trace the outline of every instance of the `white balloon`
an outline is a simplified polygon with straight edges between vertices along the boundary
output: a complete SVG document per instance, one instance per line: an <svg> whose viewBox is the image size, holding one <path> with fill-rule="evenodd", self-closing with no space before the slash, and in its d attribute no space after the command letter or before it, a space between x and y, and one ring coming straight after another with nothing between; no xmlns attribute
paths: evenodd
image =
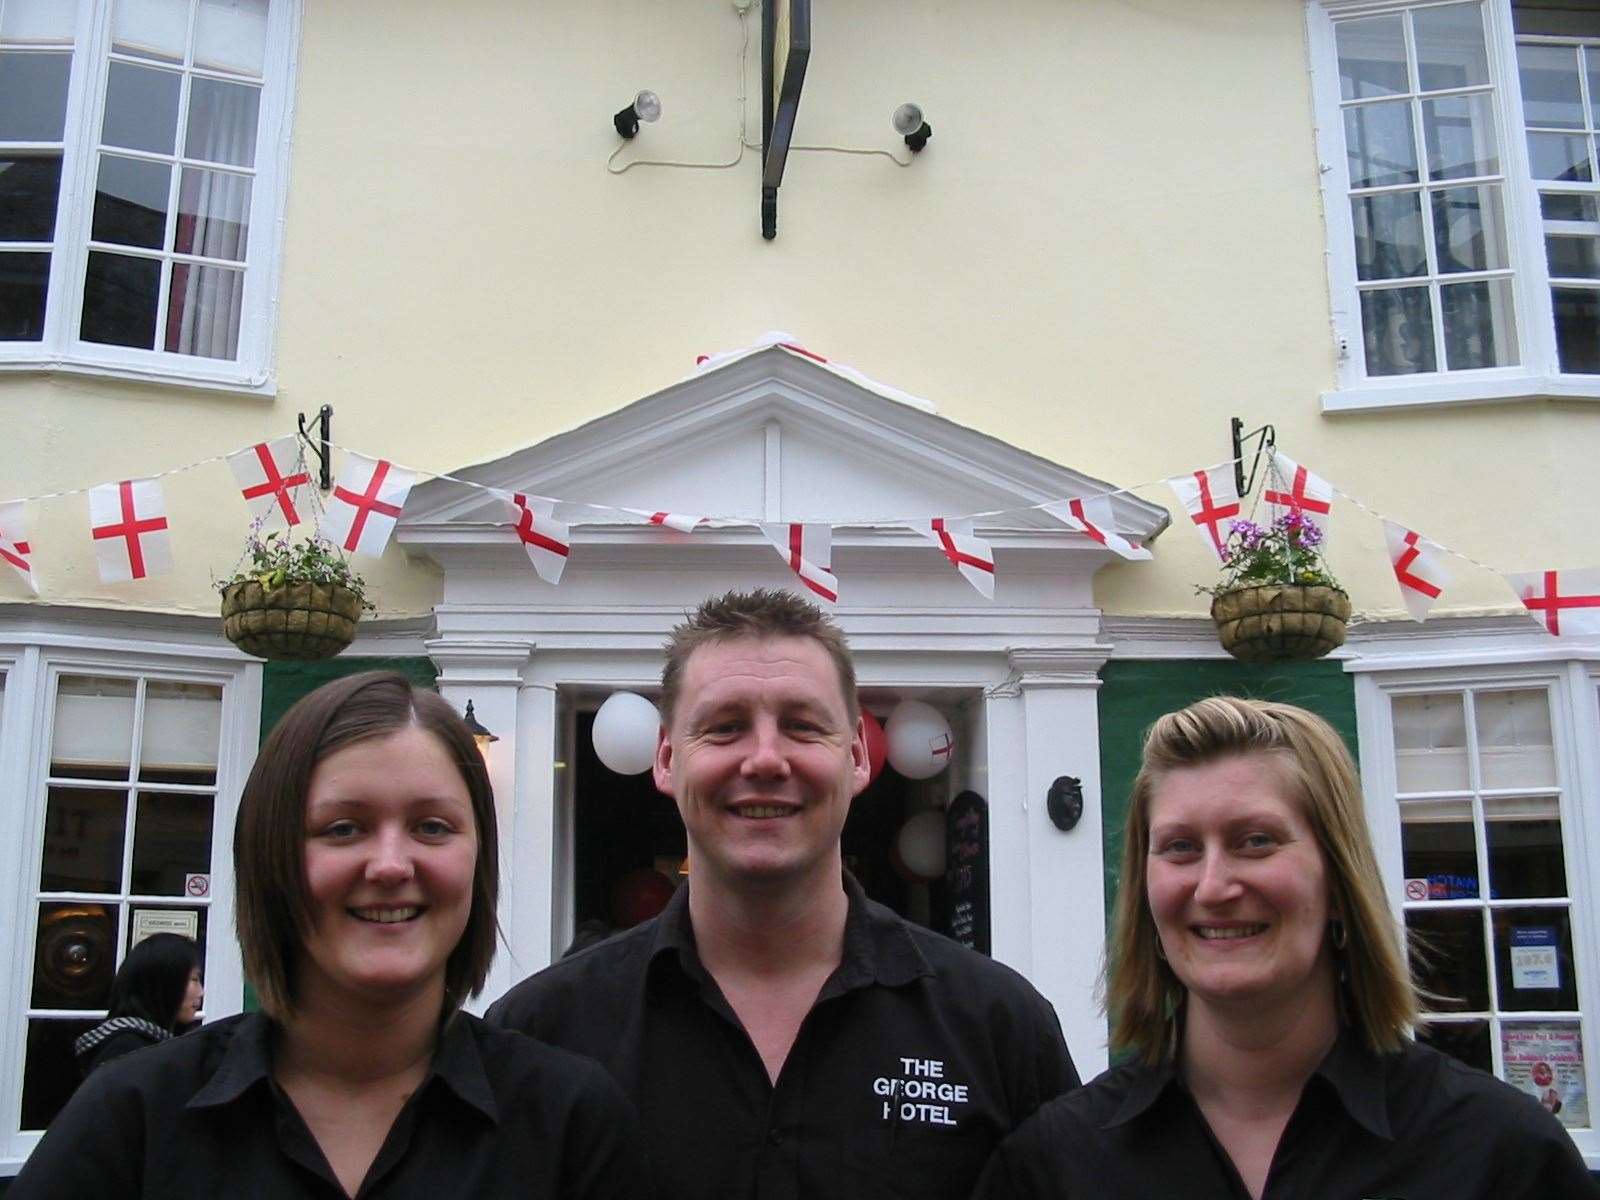
<svg viewBox="0 0 1600 1200"><path fill-rule="evenodd" d="M943 875L946 867L946 837L945 814L937 809L917 813L903 825L898 833L896 845L900 859L910 873L924 880L933 880Z"/></svg>
<svg viewBox="0 0 1600 1200"><path fill-rule="evenodd" d="M948 766L953 752L954 743L950 725L943 715L930 705L920 701L907 699L899 703L891 713L885 728L888 760L898 773L909 779L924 779L936 775Z"/></svg>
<svg viewBox="0 0 1600 1200"><path fill-rule="evenodd" d="M592 741L597 756L608 769L621 775L636 775L650 769L654 761L661 720L657 709L648 699L630 692L616 692L606 699L597 712L592 728Z"/></svg>

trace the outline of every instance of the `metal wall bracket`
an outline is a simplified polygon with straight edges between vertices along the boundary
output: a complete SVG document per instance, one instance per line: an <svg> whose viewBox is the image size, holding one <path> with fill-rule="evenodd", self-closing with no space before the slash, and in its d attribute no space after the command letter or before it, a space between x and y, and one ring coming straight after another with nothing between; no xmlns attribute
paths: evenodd
<svg viewBox="0 0 1600 1200"><path fill-rule="evenodd" d="M1231 435L1236 486L1239 497L1248 496L1252 490L1263 452L1275 449L1275 427L1269 423L1248 433L1243 433L1243 420L1235 416L1231 420ZM1243 459L1245 441L1260 437L1247 481L1244 474Z"/></svg>
<svg viewBox="0 0 1600 1200"><path fill-rule="evenodd" d="M319 424L319 441L314 441L307 429L305 413L298 414L298 422L299 434L311 451L316 454L320 462L319 486L323 493L328 492L332 486L330 441L331 443L331 422L333 411L332 406L324 404L316 414Z"/></svg>

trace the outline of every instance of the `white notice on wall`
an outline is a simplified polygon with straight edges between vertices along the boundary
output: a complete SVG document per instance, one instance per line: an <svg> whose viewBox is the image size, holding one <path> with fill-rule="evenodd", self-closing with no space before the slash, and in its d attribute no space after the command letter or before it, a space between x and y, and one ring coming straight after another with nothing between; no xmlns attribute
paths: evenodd
<svg viewBox="0 0 1600 1200"><path fill-rule="evenodd" d="M130 948L149 936L159 933L174 933L197 941L199 928L199 913L195 910L165 909L135 909L132 914L131 925Z"/></svg>
<svg viewBox="0 0 1600 1200"><path fill-rule="evenodd" d="M1558 989L1560 985L1557 951L1557 930L1552 927L1512 928L1511 933L1510 960L1513 988L1520 990L1537 990Z"/></svg>

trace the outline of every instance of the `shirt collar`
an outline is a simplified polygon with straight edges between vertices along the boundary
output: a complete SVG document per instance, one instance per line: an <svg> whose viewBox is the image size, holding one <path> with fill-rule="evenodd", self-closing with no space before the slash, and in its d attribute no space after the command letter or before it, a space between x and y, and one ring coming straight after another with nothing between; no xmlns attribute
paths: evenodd
<svg viewBox="0 0 1600 1200"><path fill-rule="evenodd" d="M256 1085L271 1078L273 1023L261 1012L241 1016L224 1051L219 1067L187 1103L188 1108L213 1108L231 1104ZM477 1041L470 1026L471 1018L456 1013L443 1027L426 1086L436 1078L463 1102L498 1124L498 1112Z"/></svg>
<svg viewBox="0 0 1600 1200"><path fill-rule="evenodd" d="M1384 1061L1363 1045L1357 1032L1342 1026L1335 1043L1312 1075L1327 1082L1351 1118L1377 1136L1392 1140L1387 1104L1388 1098ZM1121 1104L1103 1128L1109 1129L1131 1121L1150 1109L1170 1086L1184 1087L1174 1059L1160 1064L1137 1069Z"/></svg>
<svg viewBox="0 0 1600 1200"><path fill-rule="evenodd" d="M900 986L933 972L914 940L907 923L887 908L870 900L855 878L846 870L842 876L848 904L841 963L820 992L819 1000L869 985ZM661 963L672 962L679 968L680 976L703 984L708 977L698 957L688 906L688 891L692 883L678 889L658 918L650 949L651 979L661 978Z"/></svg>

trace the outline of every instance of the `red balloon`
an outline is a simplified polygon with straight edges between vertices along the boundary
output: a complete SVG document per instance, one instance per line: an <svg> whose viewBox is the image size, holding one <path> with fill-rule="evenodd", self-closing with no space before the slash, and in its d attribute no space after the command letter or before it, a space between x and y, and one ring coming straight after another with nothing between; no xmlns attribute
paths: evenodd
<svg viewBox="0 0 1600 1200"><path fill-rule="evenodd" d="M876 779L883 769L887 760L887 740L883 727L874 715L864 707L860 710L869 762L869 784Z"/></svg>
<svg viewBox="0 0 1600 1200"><path fill-rule="evenodd" d="M611 891L611 915L613 924L618 930L629 928L660 913L675 892L674 884L663 873L652 868L640 868L628 872L617 879Z"/></svg>

